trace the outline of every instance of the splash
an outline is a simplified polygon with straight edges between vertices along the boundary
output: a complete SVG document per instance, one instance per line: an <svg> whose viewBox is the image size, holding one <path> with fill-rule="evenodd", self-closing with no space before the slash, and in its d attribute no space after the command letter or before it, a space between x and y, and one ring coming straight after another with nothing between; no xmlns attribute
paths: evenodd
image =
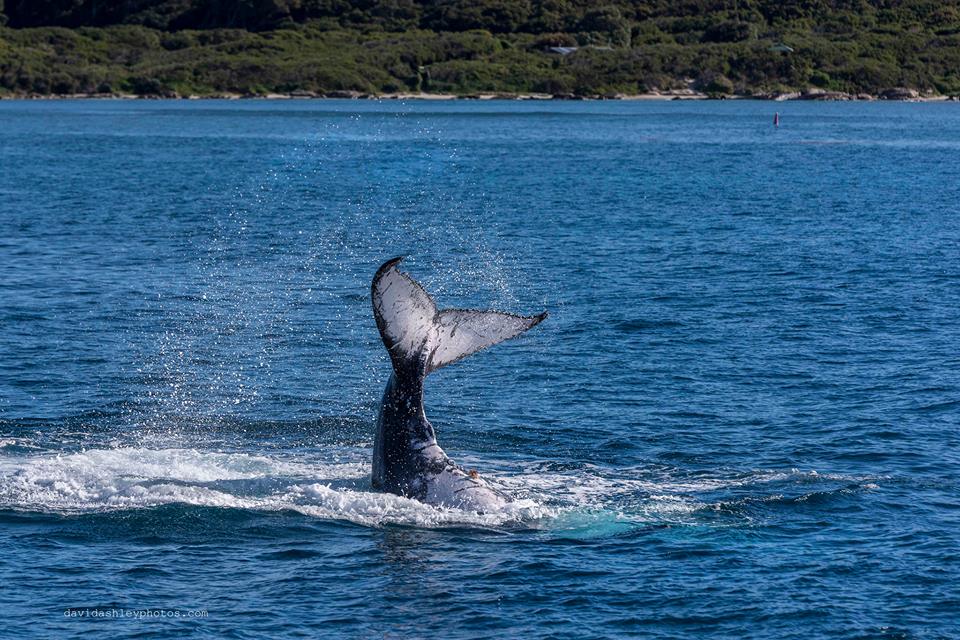
<svg viewBox="0 0 960 640"><path fill-rule="evenodd" d="M346 521L367 526L395 525L431 528L453 526L546 530L557 536L585 538L616 535L647 526L740 526L757 524L758 515L744 512L753 504L799 505L808 497L877 489L876 478L859 478L799 471L759 471L693 480L640 469L614 471L589 467L549 473L539 465L510 469L504 464L487 479L515 499L497 512L478 513L424 504L419 501L371 490L366 452L355 449L327 450L324 455L281 452L269 455L176 448L121 447L64 453L32 452L11 455L0 449L0 509L63 514L80 514L151 508L169 504L262 511L294 511L313 518ZM783 493L806 487L794 497L784 498Z"/></svg>
<svg viewBox="0 0 960 640"><path fill-rule="evenodd" d="M72 514L148 508L175 503L197 506L267 511L293 510L312 517L347 521L372 526L391 524L425 527L452 525L496 526L551 517L558 511L530 499L518 500L497 513L481 514L428 505L412 499L372 491L369 487L369 469L367 463L353 462L333 463L295 460L242 453L203 452L193 449L168 449L117 448L85 451L67 454L44 454L21 457L0 456L0 509Z"/></svg>

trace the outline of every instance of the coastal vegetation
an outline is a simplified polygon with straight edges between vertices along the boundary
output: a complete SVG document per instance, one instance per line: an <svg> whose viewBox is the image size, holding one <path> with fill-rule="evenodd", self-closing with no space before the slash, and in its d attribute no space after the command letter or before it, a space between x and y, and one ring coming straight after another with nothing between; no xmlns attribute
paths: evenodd
<svg viewBox="0 0 960 640"><path fill-rule="evenodd" d="M939 95L960 95L960 0L698 0L633 2L574 0L385 0L8 0L0 2L0 95L29 95L115 93L166 96L183 95L357 92L367 94L408 93L536 93L594 96L692 89L712 95L758 95L818 89L828 92L880 94L896 86Z"/></svg>

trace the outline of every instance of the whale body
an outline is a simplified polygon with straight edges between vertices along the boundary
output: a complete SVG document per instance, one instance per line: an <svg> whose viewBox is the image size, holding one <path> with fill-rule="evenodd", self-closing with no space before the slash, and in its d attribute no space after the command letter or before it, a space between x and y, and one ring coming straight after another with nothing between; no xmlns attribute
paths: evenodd
<svg viewBox="0 0 960 640"><path fill-rule="evenodd" d="M395 258L384 263L377 271L371 286L373 312L382 339L391 359L393 370L385 390L378 417L372 464L372 484L376 489L419 500L427 503L481 512L493 511L506 504L510 499L488 484L474 471L467 471L453 462L438 445L433 427L426 417L423 404L424 380L429 373L500 342L518 336L547 318L547 312L532 316L522 316L503 312L462 309L439 310L431 297L420 284L397 268L403 258Z"/></svg>

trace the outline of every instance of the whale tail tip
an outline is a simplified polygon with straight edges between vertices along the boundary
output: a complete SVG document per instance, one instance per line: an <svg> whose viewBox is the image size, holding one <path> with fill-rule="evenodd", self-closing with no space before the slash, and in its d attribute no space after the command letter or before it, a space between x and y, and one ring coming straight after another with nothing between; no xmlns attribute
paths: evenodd
<svg viewBox="0 0 960 640"><path fill-rule="evenodd" d="M412 365L424 375L498 343L516 337L535 326L548 317L547 311L530 317L496 311L485 311L466 309L438 309L433 299L420 284L397 268L404 256L386 261L377 271L370 288L374 315L383 341L396 371L407 370Z"/></svg>

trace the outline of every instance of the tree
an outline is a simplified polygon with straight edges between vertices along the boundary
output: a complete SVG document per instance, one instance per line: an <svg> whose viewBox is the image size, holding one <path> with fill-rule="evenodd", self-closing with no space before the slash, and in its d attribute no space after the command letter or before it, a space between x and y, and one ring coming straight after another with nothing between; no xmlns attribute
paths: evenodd
<svg viewBox="0 0 960 640"><path fill-rule="evenodd" d="M498 33L508 33L516 31L530 17L532 9L529 0L487 0L483 2L476 2L472 0L454 0L437 3L427 7L423 20L424 27L437 31L465 31L477 29Z"/></svg>
<svg viewBox="0 0 960 640"><path fill-rule="evenodd" d="M591 10L585 13L579 24L581 31L603 34L609 43L618 46L629 46L630 40L630 29L628 24L617 7L613 6L606 6Z"/></svg>
<svg viewBox="0 0 960 640"><path fill-rule="evenodd" d="M716 42L720 43L731 42L737 42L748 40L752 35L752 26L748 23L737 21L724 21L709 26L705 31L701 40L704 42Z"/></svg>

